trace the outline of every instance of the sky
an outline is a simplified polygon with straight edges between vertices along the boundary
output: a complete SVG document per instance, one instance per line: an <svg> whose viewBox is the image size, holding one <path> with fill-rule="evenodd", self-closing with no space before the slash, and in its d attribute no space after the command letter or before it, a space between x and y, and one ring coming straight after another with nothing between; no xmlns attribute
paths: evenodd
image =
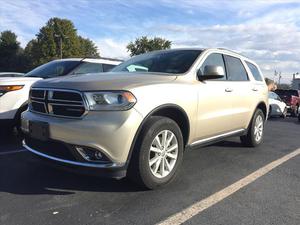
<svg viewBox="0 0 300 225"><path fill-rule="evenodd" d="M256 61L260 66L265 76L274 78L274 70L282 72L282 82L289 83L293 73L300 72L300 0L214 0L209 1L201 0L0 0L0 31L11 30L17 34L22 47L26 46L27 42L34 38L42 26L52 17L57 17L69 19L73 22L79 34L94 41L103 57L128 58L129 54L126 49L126 45L140 36L162 37L172 41L172 48L187 47L218 47L227 48L238 52Z"/></svg>

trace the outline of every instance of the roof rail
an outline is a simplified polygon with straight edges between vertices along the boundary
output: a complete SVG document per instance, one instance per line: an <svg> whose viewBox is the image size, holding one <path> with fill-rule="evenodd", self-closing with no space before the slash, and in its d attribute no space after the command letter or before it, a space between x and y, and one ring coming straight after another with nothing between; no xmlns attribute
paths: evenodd
<svg viewBox="0 0 300 225"><path fill-rule="evenodd" d="M235 51L229 49L223 48L218 48L216 49L228 51L239 55L244 57L246 58L248 57L244 55Z"/></svg>
<svg viewBox="0 0 300 225"><path fill-rule="evenodd" d="M115 61L119 61L123 62L124 60L112 58L104 57L94 58L90 57L86 57L81 60L88 59L101 59Z"/></svg>

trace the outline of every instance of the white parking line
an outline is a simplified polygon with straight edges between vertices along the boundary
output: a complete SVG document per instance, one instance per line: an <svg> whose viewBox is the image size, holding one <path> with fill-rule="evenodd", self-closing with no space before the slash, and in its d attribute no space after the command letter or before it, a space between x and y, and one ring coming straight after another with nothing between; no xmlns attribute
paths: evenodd
<svg viewBox="0 0 300 225"><path fill-rule="evenodd" d="M21 150L8 151L4 152L0 152L0 156L3 155L13 154L21 152L24 152L28 150L24 149L19 149Z"/></svg>
<svg viewBox="0 0 300 225"><path fill-rule="evenodd" d="M216 204L229 196L233 194L242 188L248 185L267 173L279 166L290 159L295 157L300 154L300 148L270 163L238 181L206 198L197 202L185 209L169 217L165 220L157 224L160 225L174 225L181 224L185 222L203 211Z"/></svg>

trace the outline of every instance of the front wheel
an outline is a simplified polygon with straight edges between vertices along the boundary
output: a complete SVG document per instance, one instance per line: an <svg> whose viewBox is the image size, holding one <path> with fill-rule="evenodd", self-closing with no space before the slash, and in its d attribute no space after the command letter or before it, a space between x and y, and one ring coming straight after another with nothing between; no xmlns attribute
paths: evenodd
<svg viewBox="0 0 300 225"><path fill-rule="evenodd" d="M140 135L138 143L134 152L129 166L128 173L129 178L140 185L149 189L154 189L169 183L174 179L177 173L183 157L183 151L184 147L182 134L180 129L174 121L168 118L157 116L152 116L146 123Z"/></svg>
<svg viewBox="0 0 300 225"><path fill-rule="evenodd" d="M261 144L263 139L264 133L264 126L265 118L264 114L261 109L256 109L250 124L246 135L240 137L242 144L248 147L255 147Z"/></svg>
<svg viewBox="0 0 300 225"><path fill-rule="evenodd" d="M288 117L287 116L287 108L285 107L283 112L282 113L281 117L284 118Z"/></svg>

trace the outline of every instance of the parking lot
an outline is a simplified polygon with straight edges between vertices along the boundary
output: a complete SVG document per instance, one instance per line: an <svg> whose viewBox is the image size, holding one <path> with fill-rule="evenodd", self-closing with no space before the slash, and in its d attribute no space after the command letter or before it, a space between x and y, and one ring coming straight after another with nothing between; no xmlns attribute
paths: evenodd
<svg viewBox="0 0 300 225"><path fill-rule="evenodd" d="M214 199L214 194L274 161L300 148L300 125L296 118L272 119L267 122L264 144L255 149L241 147L238 137L209 146L186 152L182 169L177 180L170 185L160 190L150 191L143 190L127 180L114 180L83 176L62 171L43 165L28 152L23 149L19 139L9 135L1 134L0 153L0 224L110 224L156 224L164 221L168 224L167 218L210 196ZM195 208L195 216L186 218L185 224L258 224L288 224L293 225L300 224L300 155L295 155L266 174L259 177L235 192L200 210Z"/></svg>

